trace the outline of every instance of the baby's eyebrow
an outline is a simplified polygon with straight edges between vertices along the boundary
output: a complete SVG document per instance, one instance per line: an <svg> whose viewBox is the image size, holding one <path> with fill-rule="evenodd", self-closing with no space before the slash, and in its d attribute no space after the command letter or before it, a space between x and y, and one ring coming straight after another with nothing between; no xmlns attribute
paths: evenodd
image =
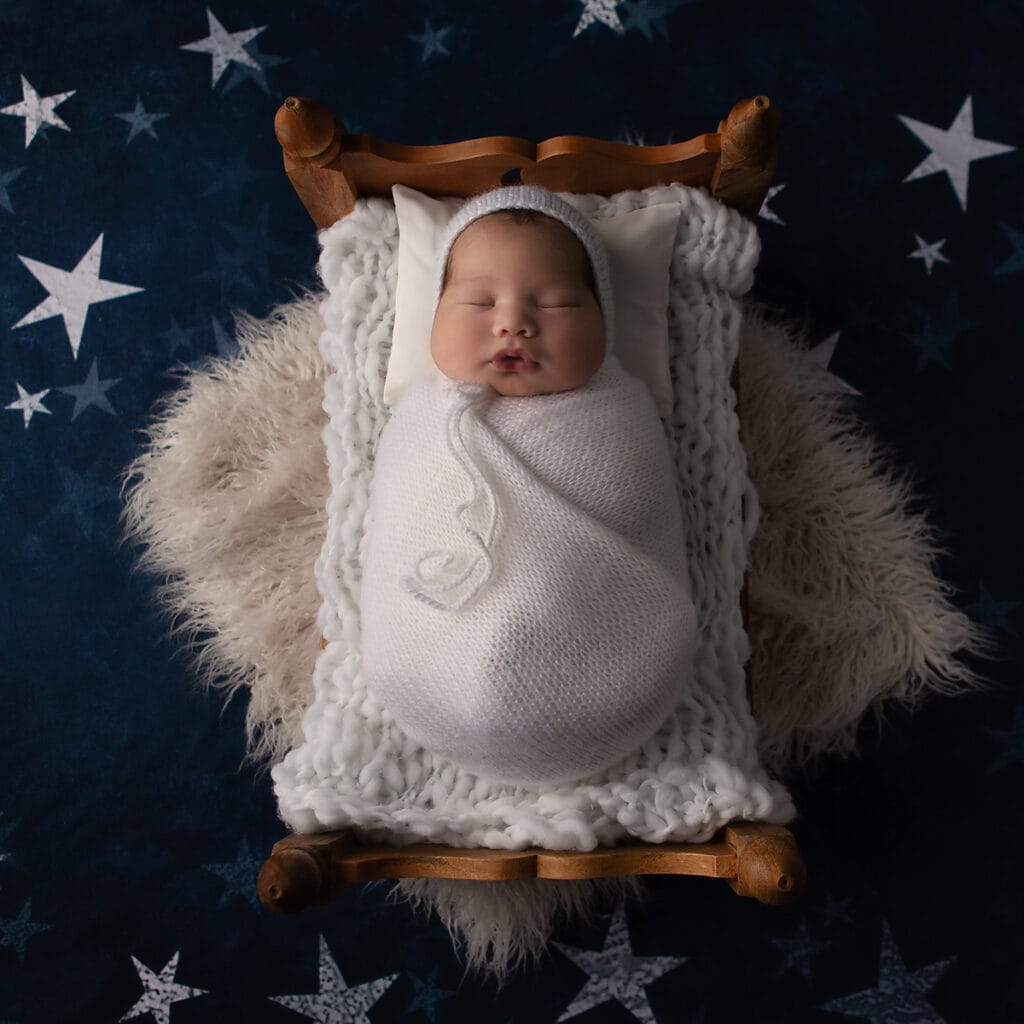
<svg viewBox="0 0 1024 1024"><path fill-rule="evenodd" d="M456 285L471 284L490 283L495 279L495 275L481 274L470 277L457 277L453 280L449 280L449 284Z"/></svg>

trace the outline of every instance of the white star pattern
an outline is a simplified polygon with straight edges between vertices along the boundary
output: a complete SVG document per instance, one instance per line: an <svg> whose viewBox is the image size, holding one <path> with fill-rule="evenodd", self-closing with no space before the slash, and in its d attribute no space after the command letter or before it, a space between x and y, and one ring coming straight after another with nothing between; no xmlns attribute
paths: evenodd
<svg viewBox="0 0 1024 1024"><path fill-rule="evenodd" d="M119 1019L119 1023L141 1016L147 1013L151 1014L157 1024L170 1024L170 1011L172 1003L186 1000L206 994L205 990L179 984L174 980L180 953L179 949L172 957L158 975L132 955L132 960L145 991L127 1013Z"/></svg>
<svg viewBox="0 0 1024 1024"><path fill-rule="evenodd" d="M258 911L259 905L256 882L263 860L252 856L247 839L243 836L235 861L231 863L206 864L202 866L228 883L220 899L219 907L223 907L231 897L236 896L245 899Z"/></svg>
<svg viewBox="0 0 1024 1024"><path fill-rule="evenodd" d="M795 935L790 937L771 939L771 943L783 952L783 960L776 972L777 976L797 969L809 984L813 982L811 961L818 952L828 948L828 944L811 939L807 919L802 919Z"/></svg>
<svg viewBox="0 0 1024 1024"><path fill-rule="evenodd" d="M31 394L24 389L20 383L15 383L20 398L4 406L7 410L22 411L24 419L24 427L27 429L34 413L38 412L50 414L51 410L42 405L42 399L48 394L50 389L46 389Z"/></svg>
<svg viewBox="0 0 1024 1024"><path fill-rule="evenodd" d="M59 392L72 395L75 399L75 403L71 418L73 422L83 411L91 406L95 406L114 416L116 412L107 398L105 392L117 384L122 378L111 378L100 380L98 376L98 361L94 358L85 380L82 384L65 386L57 388Z"/></svg>
<svg viewBox="0 0 1024 1024"><path fill-rule="evenodd" d="M435 54L440 55L450 55L450 52L444 44L444 38L451 30L451 26L444 26L436 30L432 28L430 21L426 19L423 33L409 35L410 39L420 44L423 48L421 59L421 63L425 63L429 57Z"/></svg>
<svg viewBox="0 0 1024 1024"><path fill-rule="evenodd" d="M24 171L24 167L16 167L10 171L4 172L0 172L0 207L10 213L14 212L8 192L7 186L17 178Z"/></svg>
<svg viewBox="0 0 1024 1024"><path fill-rule="evenodd" d="M34 935L45 932L54 926L47 924L39 924L33 923L31 915L31 899L25 902L17 918L12 919L0 918L0 945L13 947L20 962L24 964L27 944Z"/></svg>
<svg viewBox="0 0 1024 1024"><path fill-rule="evenodd" d="M212 81L211 88L215 87L231 61L260 71L260 65L252 55L244 48L245 44L255 38L266 27L253 28L233 33L228 33L212 12L207 9L209 35L203 39L182 45L180 49L193 52L208 53L212 55Z"/></svg>
<svg viewBox="0 0 1024 1024"><path fill-rule="evenodd" d="M602 951L569 950L558 944L558 948L589 975L589 979L557 1020L564 1021L609 1000L617 1000L643 1024L656 1024L644 987L677 966L687 961L689 957L661 956L633 956L624 906L620 905L612 918Z"/></svg>
<svg viewBox="0 0 1024 1024"><path fill-rule="evenodd" d="M770 209L769 204L773 198L781 192L786 186L782 184L770 186L758 214L759 217L785 227L785 222L773 211Z"/></svg>
<svg viewBox="0 0 1024 1024"><path fill-rule="evenodd" d="M918 248L907 255L910 259L920 259L924 261L927 274L930 276L935 262L950 263L949 259L940 252L941 247L945 244L946 238L933 243L927 243L915 232L914 237Z"/></svg>
<svg viewBox="0 0 1024 1024"><path fill-rule="evenodd" d="M580 0L584 8L573 34L574 39L595 22L599 22L607 26L620 35L624 34L625 30L615 9L621 0Z"/></svg>
<svg viewBox="0 0 1024 1024"><path fill-rule="evenodd" d="M855 396L859 396L862 394L829 370L829 366L833 357L841 333L837 331L816 346L807 353L807 357L826 373L836 389Z"/></svg>
<svg viewBox="0 0 1024 1024"><path fill-rule="evenodd" d="M159 139L153 126L156 121L168 117L168 113L152 113L146 111L139 97L137 95L134 111L118 113L112 115L127 122L131 127L125 144L130 144L140 133L145 132L154 139Z"/></svg>
<svg viewBox="0 0 1024 1024"><path fill-rule="evenodd" d="M323 1024L373 1024L367 1013L398 975L389 975L350 987L346 982L322 934L319 939L319 975L317 992L310 994L275 996L270 997L273 1001Z"/></svg>
<svg viewBox="0 0 1024 1024"><path fill-rule="evenodd" d="M56 107L75 94L74 90L45 97L41 97L25 77L21 75L23 97L22 101L0 109L1 113L25 118L25 145L27 149L44 124L70 131L69 127L55 112Z"/></svg>
<svg viewBox="0 0 1024 1024"><path fill-rule="evenodd" d="M852 1015L875 1024L888 1024L895 1021L905 1021L910 1024L946 1024L945 1019L927 999L927 995L955 958L940 961L912 971L907 970L892 935L888 922L883 920L877 984L874 988L836 998L820 1004L822 1008Z"/></svg>
<svg viewBox="0 0 1024 1024"><path fill-rule="evenodd" d="M63 317L73 355L77 358L88 311L91 304L118 298L145 290L139 287L103 280L99 276L104 235L101 233L71 272L18 254L19 259L47 290L50 296L14 324L12 328L20 328L58 315Z"/></svg>
<svg viewBox="0 0 1024 1024"><path fill-rule="evenodd" d="M973 161L1014 151L1015 147L977 138L974 134L972 98L968 96L949 128L944 129L898 114L900 121L932 151L902 182L905 183L937 173L946 173L963 211L967 211L969 167Z"/></svg>

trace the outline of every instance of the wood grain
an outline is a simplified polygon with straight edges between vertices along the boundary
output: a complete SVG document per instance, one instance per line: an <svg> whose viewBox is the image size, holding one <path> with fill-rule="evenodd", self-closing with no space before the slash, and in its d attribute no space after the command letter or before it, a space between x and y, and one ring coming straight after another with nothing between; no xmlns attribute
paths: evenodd
<svg viewBox="0 0 1024 1024"><path fill-rule="evenodd" d="M333 900L347 885L383 879L413 877L465 879L496 882L520 879L580 879L628 875L675 874L724 879L739 893L769 904L788 903L799 895L807 875L791 833L783 827L756 823L740 823L726 827L713 841L701 844L651 844L635 842L586 852L531 849L516 851L460 848L433 844L398 846L359 844L351 831L289 836L276 843L257 880L260 899L271 910L288 913Z"/></svg>
<svg viewBox="0 0 1024 1024"><path fill-rule="evenodd" d="M537 143L511 136L492 136L439 145L415 146L392 143L364 134L349 134L320 101L306 97L288 97L275 116L275 131L282 148L286 172L318 228L328 227L351 211L357 196L387 196L394 184L404 184L430 195L470 196L516 179L553 190L605 194L674 182L707 188L715 197L751 218L756 216L774 174L779 122L778 110L764 96L738 102L716 131L665 146L638 146L579 136L558 136Z"/></svg>

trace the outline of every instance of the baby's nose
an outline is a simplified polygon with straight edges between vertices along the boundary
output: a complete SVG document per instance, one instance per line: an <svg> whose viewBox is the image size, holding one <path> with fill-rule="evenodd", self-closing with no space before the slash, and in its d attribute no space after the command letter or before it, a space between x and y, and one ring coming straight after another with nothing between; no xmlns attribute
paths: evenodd
<svg viewBox="0 0 1024 1024"><path fill-rule="evenodd" d="M493 323L495 335L504 336L521 336L528 337L535 333L535 323L528 311L523 305L517 303L501 307L497 311Z"/></svg>

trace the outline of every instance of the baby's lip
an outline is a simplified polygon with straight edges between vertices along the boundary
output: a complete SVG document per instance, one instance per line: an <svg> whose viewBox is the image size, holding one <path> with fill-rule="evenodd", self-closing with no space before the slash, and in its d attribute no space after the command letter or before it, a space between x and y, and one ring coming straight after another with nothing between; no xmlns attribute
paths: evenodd
<svg viewBox="0 0 1024 1024"><path fill-rule="evenodd" d="M492 363L500 368L513 368L517 366L522 369L531 368L537 364L527 349L520 347L507 347L498 352L492 359Z"/></svg>

